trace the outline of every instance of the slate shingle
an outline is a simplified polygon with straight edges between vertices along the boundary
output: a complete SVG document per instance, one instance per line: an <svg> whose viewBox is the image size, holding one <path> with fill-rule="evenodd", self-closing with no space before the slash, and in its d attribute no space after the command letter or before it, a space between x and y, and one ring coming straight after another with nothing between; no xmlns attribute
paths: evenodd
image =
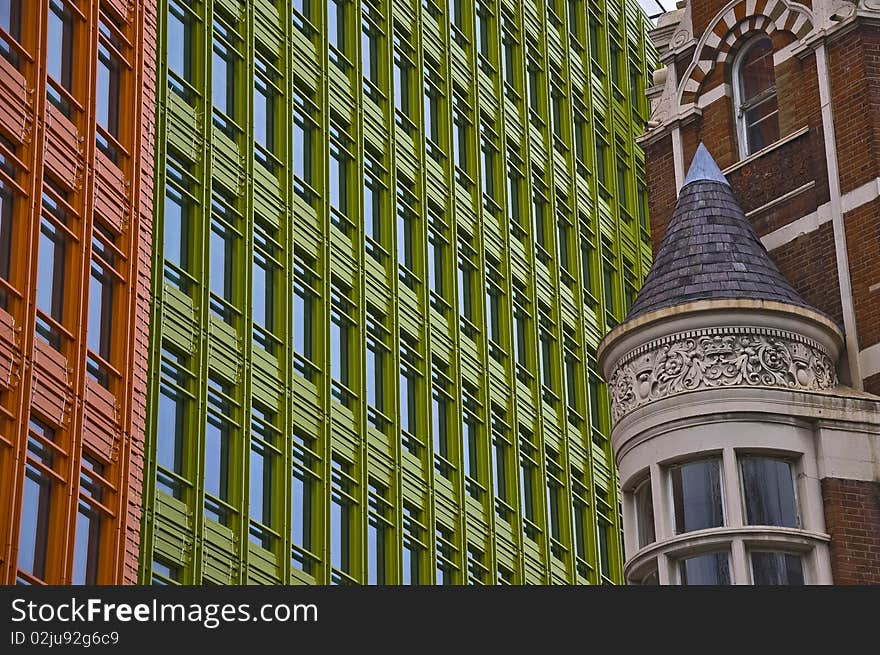
<svg viewBox="0 0 880 655"><path fill-rule="evenodd" d="M627 321L651 311L701 300L720 299L747 299L775 301L812 309L791 286L778 270L741 209L728 183L705 147L701 143L679 195L676 206L653 266L627 317Z"/></svg>

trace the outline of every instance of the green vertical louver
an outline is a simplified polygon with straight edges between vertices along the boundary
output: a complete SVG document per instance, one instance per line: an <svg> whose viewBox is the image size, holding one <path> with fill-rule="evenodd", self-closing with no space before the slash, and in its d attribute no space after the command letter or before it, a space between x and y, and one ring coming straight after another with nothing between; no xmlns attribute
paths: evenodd
<svg viewBox="0 0 880 655"><path fill-rule="evenodd" d="M156 226L142 566L143 583L602 583L622 580L617 482L610 449L608 401L593 358L599 340L625 313L650 264L642 152L634 145L648 112L644 89L656 57L646 40L647 21L636 3L550 0L423 1L272 0L163 0L160 4L159 114L157 124Z"/></svg>

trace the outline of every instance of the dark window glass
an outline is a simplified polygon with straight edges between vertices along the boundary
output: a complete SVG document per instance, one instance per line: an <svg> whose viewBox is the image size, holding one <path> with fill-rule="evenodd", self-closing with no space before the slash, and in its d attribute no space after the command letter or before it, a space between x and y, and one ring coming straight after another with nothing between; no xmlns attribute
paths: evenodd
<svg viewBox="0 0 880 655"><path fill-rule="evenodd" d="M387 584L387 562L388 546L390 539L391 526L388 516L390 512L387 497L387 489L371 481L369 495L369 521L367 550L368 554L368 564L367 581L371 584Z"/></svg>
<svg viewBox="0 0 880 655"><path fill-rule="evenodd" d="M96 120L114 139L119 140L120 64L116 55L102 41L98 47L98 62L96 100ZM98 148L115 164L118 160L118 153L112 142L98 132L96 137Z"/></svg>
<svg viewBox="0 0 880 655"><path fill-rule="evenodd" d="M113 303L113 279L99 263L93 261L91 269L90 286L88 306L88 345L90 349L108 363L111 358L111 339ZM107 383L105 375L99 374L95 376L105 387Z"/></svg>
<svg viewBox="0 0 880 655"><path fill-rule="evenodd" d="M18 568L40 579L45 578L46 560L47 554L52 483L48 475L29 465L26 468L21 510L21 519L18 549Z"/></svg>
<svg viewBox="0 0 880 655"><path fill-rule="evenodd" d="M382 187L374 175L366 173L364 181L363 194L364 227L365 235L370 239L379 244L382 242ZM374 248L367 248L371 254L378 251Z"/></svg>
<svg viewBox="0 0 880 655"><path fill-rule="evenodd" d="M152 571L151 584L158 586L164 586L169 584L169 582L176 583L181 581L181 576L182 572L180 566L157 559L154 559L151 567Z"/></svg>
<svg viewBox="0 0 880 655"><path fill-rule="evenodd" d="M747 525L767 525L799 528L799 519L791 466L788 461L772 458L747 456L741 459L743 486Z"/></svg>
<svg viewBox="0 0 880 655"><path fill-rule="evenodd" d="M405 502L404 509L403 529L404 533L402 559L403 578L402 583L406 585L419 585L422 581L422 562L424 547L422 540L424 530L421 524L421 512Z"/></svg>
<svg viewBox="0 0 880 655"><path fill-rule="evenodd" d="M401 361L399 385L400 383L400 426L402 431L415 434L417 430L417 418L416 377L415 372L406 361Z"/></svg>
<svg viewBox="0 0 880 655"><path fill-rule="evenodd" d="M720 461L717 457L682 464L671 467L670 474L672 485L676 534L702 529L722 526L724 522L721 486Z"/></svg>
<svg viewBox="0 0 880 655"><path fill-rule="evenodd" d="M0 26L8 33L11 38L17 42L21 40L21 0L0 0ZM5 36L0 36L0 55L9 61L13 66L17 68L19 64L19 55L17 50L10 44Z"/></svg>
<svg viewBox="0 0 880 655"><path fill-rule="evenodd" d="M424 87L424 115L426 138L435 144L441 144L440 121L440 93L431 85L426 83ZM436 151L432 148L429 152L433 153Z"/></svg>
<svg viewBox="0 0 880 655"><path fill-rule="evenodd" d="M343 215L348 215L348 193L347 182L349 163L348 155L335 143L331 142L330 147L329 179L330 201L332 207ZM336 220L338 225L338 218Z"/></svg>
<svg viewBox="0 0 880 655"><path fill-rule="evenodd" d="M186 395L184 389L186 381L181 366L181 358L172 352L163 349L162 354L160 391L157 421L157 462L159 469L157 473L157 486L177 498L181 497L182 489L179 478L183 473L183 454L184 450Z"/></svg>
<svg viewBox="0 0 880 655"><path fill-rule="evenodd" d="M682 585L727 585L731 584L729 565L729 556L727 552L715 552L702 554L682 560L679 565L679 572Z"/></svg>
<svg viewBox="0 0 880 655"><path fill-rule="evenodd" d="M293 324L293 346L297 371L310 379L312 375L311 369L306 366L305 362L310 362L314 355L313 349L314 343L313 327L314 323L313 309L314 305L314 294L310 286L315 283L313 276L299 259L295 259L294 271Z"/></svg>
<svg viewBox="0 0 880 655"><path fill-rule="evenodd" d="M799 586L805 584L801 557L795 554L776 552L767 552L757 551L751 553L753 580L755 585L780 585Z"/></svg>
<svg viewBox="0 0 880 655"><path fill-rule="evenodd" d="M445 395L441 391L434 389L432 396L432 427L434 446L434 452L445 460L449 460L448 409L449 403ZM441 473L447 472L448 468L442 463L439 467Z"/></svg>
<svg viewBox="0 0 880 655"><path fill-rule="evenodd" d="M334 460L333 465L333 482L331 495L330 528L330 559L332 567L339 571L347 573L351 571L352 563L352 531L353 511L351 497L351 481L347 477L352 465ZM330 578L338 583L342 578Z"/></svg>
<svg viewBox="0 0 880 655"><path fill-rule="evenodd" d="M480 476L479 467L479 423L475 416L465 411L462 422L462 440L465 450L465 471L466 475L475 480L479 480Z"/></svg>
<svg viewBox="0 0 880 655"><path fill-rule="evenodd" d="M351 328L348 319L341 314L337 309L331 313L331 372L333 379L346 386L349 386L350 370L349 362L350 334Z"/></svg>
<svg viewBox="0 0 880 655"><path fill-rule="evenodd" d="M523 455L521 458L521 481L522 511L525 518L531 521L535 521L534 482L535 470L536 468L533 462Z"/></svg>
<svg viewBox="0 0 880 655"><path fill-rule="evenodd" d="M779 137L778 111L772 43L769 37L761 37L751 44L740 60L738 74L739 93L741 105L737 109L739 118L742 121L745 141L745 154L751 154L776 141Z"/></svg>
<svg viewBox="0 0 880 655"><path fill-rule="evenodd" d="M442 299L445 293L444 274L444 261L445 245L441 238L432 231L429 234L427 257L428 272L430 289Z"/></svg>
<svg viewBox="0 0 880 655"><path fill-rule="evenodd" d="M14 195L12 189L0 179L0 277L8 283L10 280L12 252L13 218ZM8 294L4 288L0 286L0 307L7 308Z"/></svg>
<svg viewBox="0 0 880 655"><path fill-rule="evenodd" d="M651 482L649 478L641 484L635 491L633 495L636 512L638 536L638 542L640 548L654 542L656 538L655 532L653 502L652 493Z"/></svg>
<svg viewBox="0 0 880 655"><path fill-rule="evenodd" d="M233 136L233 127L231 121L237 120L235 97L235 57L231 49L225 44L217 39L215 34L212 64L212 99L214 110L214 123L229 135Z"/></svg>
<svg viewBox="0 0 880 655"><path fill-rule="evenodd" d="M379 86L379 51L378 36L377 32L367 20L362 20L362 52L363 70L364 78L370 82L375 86ZM365 90L370 88L365 85Z"/></svg>
<svg viewBox="0 0 880 655"><path fill-rule="evenodd" d="M458 270L459 286L459 294L460 310L461 316L473 322L475 319L474 313L473 290L473 280L474 270L470 263L463 257L460 257Z"/></svg>
<svg viewBox="0 0 880 655"><path fill-rule="evenodd" d="M233 236L231 230L216 221L212 221L211 225L210 246L210 288L212 293L229 303L233 301ZM232 313L228 307L222 303L211 302L212 311L230 324L232 320Z"/></svg>
<svg viewBox="0 0 880 655"><path fill-rule="evenodd" d="M189 89L181 81L191 84L193 80L192 71L192 21L191 14L176 0L169 0L166 35L169 76L169 88L187 101L191 100Z"/></svg>
<svg viewBox="0 0 880 655"><path fill-rule="evenodd" d="M395 109L406 118L410 118L412 92L410 82L412 75L412 67L409 60L406 55L401 52L401 48L399 44L399 37L397 37L394 58L394 89Z"/></svg>
<svg viewBox="0 0 880 655"><path fill-rule="evenodd" d="M553 539L560 540L562 530L560 512L560 502L562 490L559 484L553 480L548 480L547 485L547 504L548 522L550 530L550 534Z"/></svg>
<svg viewBox="0 0 880 655"><path fill-rule="evenodd" d="M249 485L249 509L250 519L255 522L271 528L273 524L273 481L275 450L257 440L252 440L250 458ZM271 548L271 540L268 532L252 525L250 535L251 541L258 544L267 549Z"/></svg>
<svg viewBox="0 0 880 655"><path fill-rule="evenodd" d="M292 450L291 507L291 540L293 548L292 561L295 567L307 572L311 571L312 559L305 554L312 548L312 519L315 479L312 470L315 460L312 450L314 446L313 440L295 432L293 435Z"/></svg>
<svg viewBox="0 0 880 655"><path fill-rule="evenodd" d="M269 81L270 77L268 65L256 57L253 62L257 72L254 78L254 142L269 153L275 153L275 89ZM271 166L271 161L267 155L258 149L255 153L257 161L266 166Z"/></svg>
<svg viewBox="0 0 880 655"><path fill-rule="evenodd" d="M501 437L496 434L493 438L493 448L494 470L493 483L495 496L500 500L507 501L508 477L508 466L507 462L510 445Z"/></svg>
<svg viewBox="0 0 880 655"><path fill-rule="evenodd" d="M600 571L603 577L610 578L611 574L611 535L612 525L605 520L600 518L598 522L597 534L598 538Z"/></svg>
<svg viewBox="0 0 880 655"><path fill-rule="evenodd" d="M346 38L346 24L347 0L328 0L327 5L327 36L329 44L334 48L331 51L331 60L339 67L344 68L344 59L339 57L339 53L344 56L347 55Z"/></svg>
<svg viewBox="0 0 880 655"><path fill-rule="evenodd" d="M294 176L300 180L306 185L311 185L313 181L313 142L314 128L309 109L304 96L296 89L294 92L293 167ZM305 196L309 195L301 183L296 183L295 188L298 195Z"/></svg>
<svg viewBox="0 0 880 655"><path fill-rule="evenodd" d="M232 426L230 422L231 405L227 397L232 391L228 385L215 381L212 377L209 381L208 402L205 442L205 465L204 478L206 494L212 495L215 499L206 499L206 515L223 524L228 522L227 509L215 500L227 502L229 498L229 469Z"/></svg>
<svg viewBox="0 0 880 655"><path fill-rule="evenodd" d="M65 240L63 231L44 218L41 222L38 262L37 295L37 305L40 310L60 324L63 319L65 268ZM47 325L38 316L37 332L56 348L60 348L60 337L55 329Z"/></svg>
<svg viewBox="0 0 880 655"><path fill-rule="evenodd" d="M165 268L165 279L185 293L188 289L187 280L177 272L175 268L185 271L189 269L190 202L189 197L170 184L166 184L164 211L163 251L166 262L172 265ZM169 171L173 170L169 165Z"/></svg>
<svg viewBox="0 0 880 655"><path fill-rule="evenodd" d="M48 41L51 45L47 50L47 72L50 78L47 88L47 98L65 115L70 116L70 104L57 88L58 85L69 93L72 88L73 50L73 26L71 10L60 0L51 0L49 5L48 22ZM2 4L10 4L8 0L0 3L0 15L7 13Z"/></svg>
<svg viewBox="0 0 880 655"><path fill-rule="evenodd" d="M270 333L275 330L275 291L276 269L274 262L261 252L255 250L254 254L252 276L252 304L253 320L255 325ZM274 349L272 341L255 335L258 343L271 353Z"/></svg>
<svg viewBox="0 0 880 655"><path fill-rule="evenodd" d="M76 525L74 563L72 582L77 585L92 585L97 584L102 524L102 513L89 500L105 503L103 483L99 477L104 475L104 466L88 455L83 454L80 472L80 499Z"/></svg>
<svg viewBox="0 0 880 655"><path fill-rule="evenodd" d="M86 502L80 501L79 510L77 515L75 539L74 567L72 581L76 585L95 585L97 580L99 548L100 544L101 515Z"/></svg>

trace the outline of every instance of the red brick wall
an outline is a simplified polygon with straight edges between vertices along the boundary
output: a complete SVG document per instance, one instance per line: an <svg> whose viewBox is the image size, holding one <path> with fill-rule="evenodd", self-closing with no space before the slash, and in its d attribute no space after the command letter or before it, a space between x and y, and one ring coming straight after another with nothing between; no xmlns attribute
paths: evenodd
<svg viewBox="0 0 880 655"><path fill-rule="evenodd" d="M868 203L846 214L845 221L851 280L860 348L864 349L880 341L880 290L869 291L870 286L880 284L880 198Z"/></svg>
<svg viewBox="0 0 880 655"><path fill-rule="evenodd" d="M833 579L835 584L880 584L880 482L872 482L826 478L821 481L825 513L826 529L831 536L830 550Z"/></svg>
<svg viewBox="0 0 880 655"><path fill-rule="evenodd" d="M880 395L880 373L865 379L864 384L865 391L872 393L876 395Z"/></svg>
<svg viewBox="0 0 880 655"><path fill-rule="evenodd" d="M785 277L807 302L826 313L842 326L842 313L836 264L833 230L831 222L827 222L817 230L801 236L793 241L772 251L771 256Z"/></svg>
<svg viewBox="0 0 880 655"><path fill-rule="evenodd" d="M842 193L854 189L877 176L878 170L877 147L880 127L877 123L880 94L877 87L880 80L880 63L877 52L880 41L880 34L876 28L861 26L829 47L828 54L831 88Z"/></svg>
<svg viewBox="0 0 880 655"><path fill-rule="evenodd" d="M668 135L659 141L644 146L646 163L646 178L653 253L657 252L676 201L675 174L671 137Z"/></svg>

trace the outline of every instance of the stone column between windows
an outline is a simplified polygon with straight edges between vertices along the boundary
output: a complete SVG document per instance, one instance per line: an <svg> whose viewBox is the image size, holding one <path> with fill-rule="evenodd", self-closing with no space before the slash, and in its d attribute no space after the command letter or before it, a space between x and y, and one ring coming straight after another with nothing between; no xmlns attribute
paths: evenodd
<svg viewBox="0 0 880 655"><path fill-rule="evenodd" d="M724 503L724 526L736 528L742 527L744 523L736 453L733 448L724 448L722 459L722 483Z"/></svg>
<svg viewBox="0 0 880 655"><path fill-rule="evenodd" d="M827 544L819 544L814 547L811 553L804 558L808 564L806 584L829 585L834 584L831 566L830 552Z"/></svg>
<svg viewBox="0 0 880 655"><path fill-rule="evenodd" d="M667 492L668 486L659 464L653 463L649 467L652 495L652 502L654 515L655 533L655 542L661 542L666 540L673 536L673 527L670 520L669 504L670 498Z"/></svg>
<svg viewBox="0 0 880 655"><path fill-rule="evenodd" d="M742 539L737 538L732 541L731 546L731 584L738 585L751 585L745 547Z"/></svg>
<svg viewBox="0 0 880 655"><path fill-rule="evenodd" d="M663 553L657 555L658 575L658 585L665 586L678 584L678 582L674 568L675 561Z"/></svg>
<svg viewBox="0 0 880 655"><path fill-rule="evenodd" d="M628 561L640 548L637 509L634 491L623 492L623 511L624 547L624 561Z"/></svg>

